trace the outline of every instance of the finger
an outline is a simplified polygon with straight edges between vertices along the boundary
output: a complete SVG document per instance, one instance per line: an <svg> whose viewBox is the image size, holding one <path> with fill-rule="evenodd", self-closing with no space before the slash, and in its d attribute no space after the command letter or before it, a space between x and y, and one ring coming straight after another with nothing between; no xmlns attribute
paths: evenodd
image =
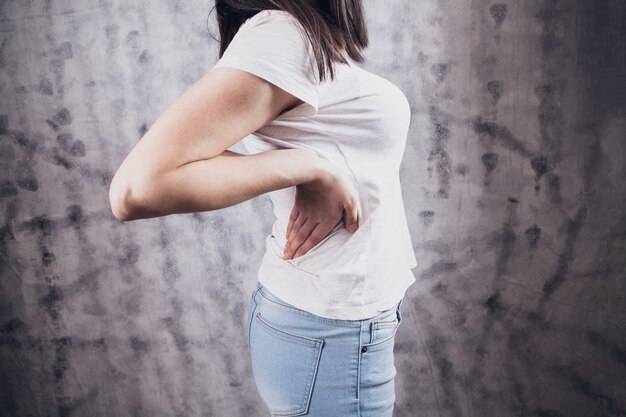
<svg viewBox="0 0 626 417"><path fill-rule="evenodd" d="M344 224L346 228L349 232L353 233L357 230L358 226L358 205L355 203L349 206L344 207L344 215L345 217Z"/></svg>
<svg viewBox="0 0 626 417"><path fill-rule="evenodd" d="M286 237L287 243L293 238L294 232L297 232L304 222L306 221L306 217L304 216L302 212L299 212L294 221L290 230Z"/></svg>
<svg viewBox="0 0 626 417"><path fill-rule="evenodd" d="M296 235L299 231L303 224L306 222L307 218L303 212L299 212L299 213L295 220L292 224L292 226L287 237L285 245L283 252L283 258L287 259L289 253L293 253L292 246L293 248L293 240Z"/></svg>
<svg viewBox="0 0 626 417"><path fill-rule="evenodd" d="M299 214L299 210L297 206L295 205L294 205L291 212L288 223L286 231L286 238L288 237L292 227Z"/></svg>
<svg viewBox="0 0 626 417"><path fill-rule="evenodd" d="M302 244L295 252L293 257L295 258L301 256L305 254L313 247L321 241L325 236L322 231L324 227L322 223L318 223L312 230L308 237Z"/></svg>
<svg viewBox="0 0 626 417"><path fill-rule="evenodd" d="M293 239L289 246L287 254L287 259L292 259L297 250L299 249L303 242L307 240L313 229L317 226L317 222L313 221L309 218L304 223L297 233L293 235Z"/></svg>

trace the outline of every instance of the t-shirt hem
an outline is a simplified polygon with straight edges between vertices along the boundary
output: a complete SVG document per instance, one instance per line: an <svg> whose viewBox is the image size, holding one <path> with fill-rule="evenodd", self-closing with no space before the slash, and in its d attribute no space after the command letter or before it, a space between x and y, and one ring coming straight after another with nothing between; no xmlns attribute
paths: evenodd
<svg viewBox="0 0 626 417"><path fill-rule="evenodd" d="M293 293L282 292L285 287L277 286L277 282L260 275L258 277L258 281L272 293L285 302L297 308L318 316L324 318L342 320L364 320L376 316L381 312L390 309L400 301L404 296L407 290L416 280L412 273L409 269L405 280L401 281L394 292L388 297L382 300L375 300L374 302L357 306L349 306L333 305L330 309L328 305L312 302L310 298L302 297L292 298Z"/></svg>

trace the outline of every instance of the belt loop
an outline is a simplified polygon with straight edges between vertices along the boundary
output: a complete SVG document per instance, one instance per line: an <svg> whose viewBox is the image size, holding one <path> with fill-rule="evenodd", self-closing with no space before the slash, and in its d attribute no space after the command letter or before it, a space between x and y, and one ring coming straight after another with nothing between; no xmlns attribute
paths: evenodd
<svg viewBox="0 0 626 417"><path fill-rule="evenodd" d="M399 323L401 322L402 318L401 306L404 299L404 298L405 297L401 298L397 306L396 311L398 322Z"/></svg>
<svg viewBox="0 0 626 417"><path fill-rule="evenodd" d="M262 285L261 285L259 281L257 281L256 287L252 294L252 299L254 299L256 295L256 294L260 289Z"/></svg>

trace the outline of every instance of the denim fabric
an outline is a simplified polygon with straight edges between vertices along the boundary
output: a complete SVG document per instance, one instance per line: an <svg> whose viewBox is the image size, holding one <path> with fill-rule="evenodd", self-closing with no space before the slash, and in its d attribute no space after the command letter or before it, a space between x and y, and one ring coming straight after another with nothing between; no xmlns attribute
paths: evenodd
<svg viewBox="0 0 626 417"><path fill-rule="evenodd" d="M295 307L279 299L258 282L248 310L248 344L251 356L252 371L256 386L270 416L353 417L392 417L395 398L395 380L394 347L395 335L401 321L401 299L396 306L371 318L362 320L340 320L321 317Z"/></svg>

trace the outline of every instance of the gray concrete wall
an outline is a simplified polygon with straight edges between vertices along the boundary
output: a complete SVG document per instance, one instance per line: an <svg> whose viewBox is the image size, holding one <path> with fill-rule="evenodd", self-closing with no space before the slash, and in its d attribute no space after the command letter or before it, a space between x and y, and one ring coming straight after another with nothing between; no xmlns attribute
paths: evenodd
<svg viewBox="0 0 626 417"><path fill-rule="evenodd" d="M367 0L371 43L365 68L391 79L406 92L414 112L402 172L405 202L419 266L414 269L417 280L405 297L403 325L396 338L397 394L396 416L480 416L593 417L626 415L626 163L626 3L621 0L535 0L494 3L483 0ZM220 211L122 223L111 216L107 196L108 184L119 163L160 113L217 60L217 45L205 27L211 1L23 1L0 1L0 416L265 416L253 383L245 343L245 314L272 217L267 195Z"/></svg>

